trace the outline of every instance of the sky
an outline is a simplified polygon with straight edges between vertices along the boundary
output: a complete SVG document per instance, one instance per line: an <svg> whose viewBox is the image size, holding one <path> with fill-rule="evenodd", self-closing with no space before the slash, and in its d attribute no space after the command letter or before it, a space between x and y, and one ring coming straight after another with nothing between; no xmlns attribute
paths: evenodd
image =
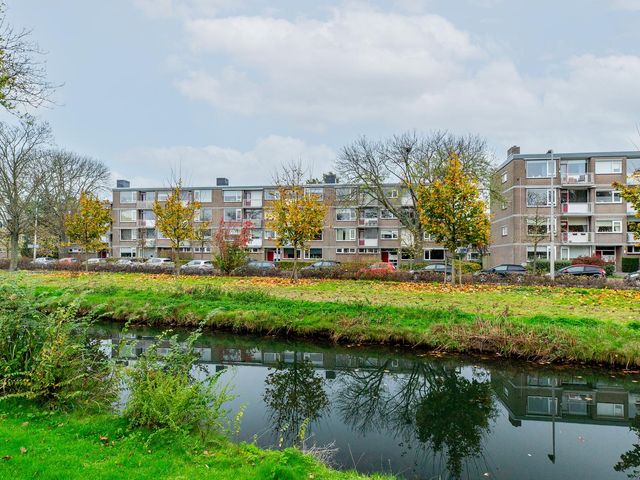
<svg viewBox="0 0 640 480"><path fill-rule="evenodd" d="M111 168L114 178L129 179L134 187L164 186L176 170L192 185L214 185L216 177L228 177L232 185L268 184L281 164L301 160L315 176L332 169L341 148L363 135L379 140L411 129L425 134L436 129L485 137L496 163L503 161L510 145L520 145L523 152L636 150L640 144L640 0L459 0L331 1L281 0L7 0L7 21L15 27L31 29L31 37L44 51L49 81L59 84L52 107L37 110L38 117L50 123L58 146L100 159Z"/></svg>

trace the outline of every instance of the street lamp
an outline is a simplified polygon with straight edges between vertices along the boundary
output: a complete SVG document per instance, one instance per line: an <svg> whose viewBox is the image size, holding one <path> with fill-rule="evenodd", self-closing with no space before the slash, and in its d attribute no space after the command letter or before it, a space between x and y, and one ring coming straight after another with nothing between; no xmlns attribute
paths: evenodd
<svg viewBox="0 0 640 480"><path fill-rule="evenodd" d="M551 154L552 171L550 180L551 184L550 207L550 218L549 222L550 232L550 276L551 280L555 280L555 211L554 204L556 199L554 187L554 180L556 173L556 169L553 150L548 150L547 154Z"/></svg>

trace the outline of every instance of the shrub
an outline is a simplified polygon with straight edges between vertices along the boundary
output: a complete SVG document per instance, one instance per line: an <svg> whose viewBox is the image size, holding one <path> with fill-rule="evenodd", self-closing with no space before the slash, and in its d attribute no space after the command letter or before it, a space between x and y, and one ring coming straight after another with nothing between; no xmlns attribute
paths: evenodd
<svg viewBox="0 0 640 480"><path fill-rule="evenodd" d="M598 266L604 268L607 262L598 256L593 255L591 256L582 256L572 259L571 263L575 265L576 264L585 264Z"/></svg>
<svg viewBox="0 0 640 480"><path fill-rule="evenodd" d="M461 267L463 274L469 273L473 273L482 270L482 266L479 262L465 261L456 261L455 264L456 272L458 272Z"/></svg>
<svg viewBox="0 0 640 480"><path fill-rule="evenodd" d="M193 345L202 333L197 329L187 339L183 348L176 335L167 338L166 334L161 335L159 342L168 340L169 346L167 354L163 356L158 351L158 342L153 345L139 357L137 362L129 371L126 380L130 393L124 412L131 427L143 427L161 431L166 430L186 434L198 431L204 436L209 433L226 431L225 421L228 411L224 409L224 404L233 399L226 386L219 386L220 373L210 377L206 372L202 375L205 379L198 379L193 374L199 355Z"/></svg>
<svg viewBox="0 0 640 480"><path fill-rule="evenodd" d="M607 262L603 267L606 273L606 277L607 275L609 277L614 275L616 271L616 267L615 263L609 262Z"/></svg>
<svg viewBox="0 0 640 480"><path fill-rule="evenodd" d="M537 272L544 273L550 273L550 262L547 260L536 260L535 263L537 268ZM556 271L560 269L571 265L571 262L566 260L555 260L555 267ZM534 261L527 263L527 271L533 271Z"/></svg>
<svg viewBox="0 0 640 480"><path fill-rule="evenodd" d="M627 273L634 272L640 270L640 257L622 257L622 262L621 266L623 272Z"/></svg>

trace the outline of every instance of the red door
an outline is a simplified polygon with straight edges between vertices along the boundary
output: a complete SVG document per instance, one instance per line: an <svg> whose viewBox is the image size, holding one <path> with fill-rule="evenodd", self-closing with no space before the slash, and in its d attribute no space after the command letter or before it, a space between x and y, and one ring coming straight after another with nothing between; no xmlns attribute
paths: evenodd
<svg viewBox="0 0 640 480"><path fill-rule="evenodd" d="M267 261L273 261L274 259L274 253L276 253L272 250L267 250L266 254L267 258Z"/></svg>
<svg viewBox="0 0 640 480"><path fill-rule="evenodd" d="M382 251L381 254L381 258L382 262L388 262L389 260L389 252L387 251Z"/></svg>

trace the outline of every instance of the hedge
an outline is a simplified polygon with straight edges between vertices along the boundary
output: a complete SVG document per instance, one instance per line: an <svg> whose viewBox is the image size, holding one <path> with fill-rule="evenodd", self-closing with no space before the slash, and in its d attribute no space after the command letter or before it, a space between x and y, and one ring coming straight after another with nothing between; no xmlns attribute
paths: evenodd
<svg viewBox="0 0 640 480"><path fill-rule="evenodd" d="M622 271L626 273L635 272L640 270L640 257L622 257Z"/></svg>

